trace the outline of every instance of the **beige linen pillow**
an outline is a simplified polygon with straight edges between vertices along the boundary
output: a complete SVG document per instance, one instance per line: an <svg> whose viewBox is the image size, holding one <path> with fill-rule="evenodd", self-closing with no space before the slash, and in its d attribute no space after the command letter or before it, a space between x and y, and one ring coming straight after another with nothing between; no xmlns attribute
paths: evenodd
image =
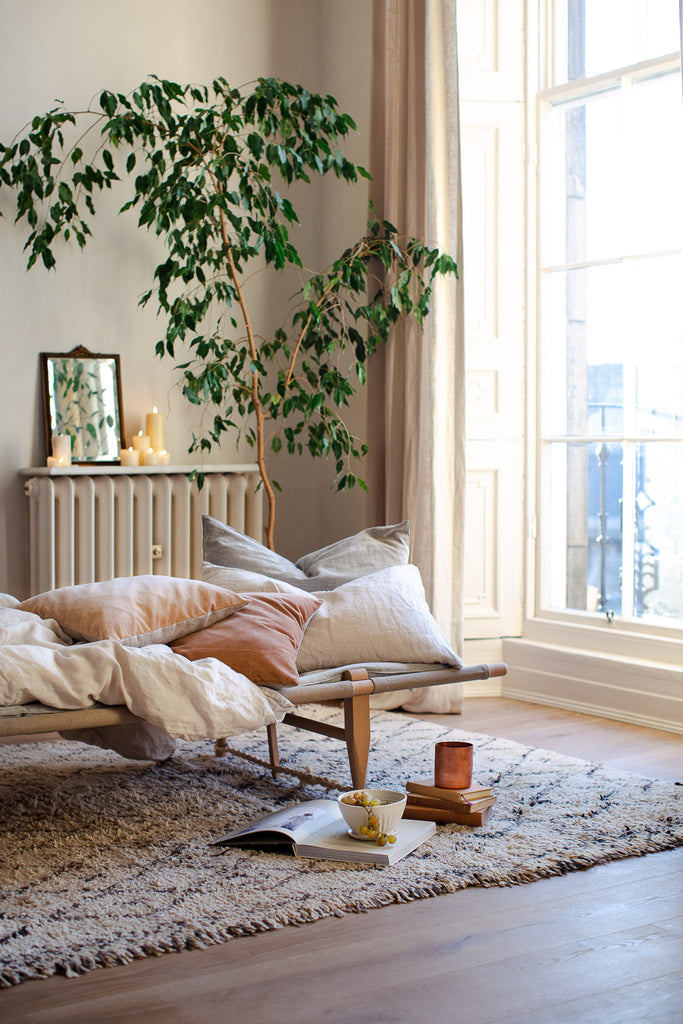
<svg viewBox="0 0 683 1024"><path fill-rule="evenodd" d="M388 568L342 585L333 590L316 593L323 603L307 628L296 659L299 673L347 664L383 662L434 664L461 667L463 663L452 648L429 610L419 570L415 564Z"/></svg>
<svg viewBox="0 0 683 1024"><path fill-rule="evenodd" d="M260 573L247 570L220 566L204 561L201 568L201 574L204 581L242 594L261 593L279 593L299 595L306 592L300 588Z"/></svg>
<svg viewBox="0 0 683 1024"><path fill-rule="evenodd" d="M225 618L244 606L249 599L228 590L200 581L157 575L140 575L66 587L41 594L20 603L17 609L35 613L42 618L55 620L68 635L79 641L115 640L129 646L140 647L152 644L164 644Z"/></svg>
<svg viewBox="0 0 683 1024"><path fill-rule="evenodd" d="M408 564L410 544L410 526L408 521L393 525L369 528L304 556L295 563L272 551L252 538L207 515L203 515L203 560L214 565L258 574L308 592L330 590L346 582L395 565Z"/></svg>

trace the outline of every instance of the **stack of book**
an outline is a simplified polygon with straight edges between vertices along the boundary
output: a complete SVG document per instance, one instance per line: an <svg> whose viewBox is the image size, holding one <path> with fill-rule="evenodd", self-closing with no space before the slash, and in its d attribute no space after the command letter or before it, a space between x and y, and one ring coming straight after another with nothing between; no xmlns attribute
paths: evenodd
<svg viewBox="0 0 683 1024"><path fill-rule="evenodd" d="M430 778L409 780L406 785L407 793L407 803L403 817L433 821L440 824L453 823L475 826L482 825L490 818L497 800L492 788L473 783L467 790L438 788L434 783L434 778Z"/></svg>

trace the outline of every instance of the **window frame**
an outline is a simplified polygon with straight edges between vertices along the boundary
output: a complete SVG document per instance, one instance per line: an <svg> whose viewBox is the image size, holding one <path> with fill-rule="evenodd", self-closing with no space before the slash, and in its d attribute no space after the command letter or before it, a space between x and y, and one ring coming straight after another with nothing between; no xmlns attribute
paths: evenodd
<svg viewBox="0 0 683 1024"><path fill-rule="evenodd" d="M681 69L680 51L649 59L583 79L567 81L552 86L554 66L558 58L558 47L553 30L556 4L553 0L541 0L528 6L528 37L539 42L527 49L527 263L529 270L527 277L527 510L525 613L523 631L524 640L588 652L680 665L683 652L683 628L633 619L609 618L605 613L547 607L543 590L543 525L548 515L547 461L553 441L585 439L542 434L542 339L541 278L543 274L541 236L541 192L539 146L542 112L550 103L579 99L586 94L621 86L624 79L646 78L657 72L667 73ZM606 436L599 439L608 443L616 438Z"/></svg>

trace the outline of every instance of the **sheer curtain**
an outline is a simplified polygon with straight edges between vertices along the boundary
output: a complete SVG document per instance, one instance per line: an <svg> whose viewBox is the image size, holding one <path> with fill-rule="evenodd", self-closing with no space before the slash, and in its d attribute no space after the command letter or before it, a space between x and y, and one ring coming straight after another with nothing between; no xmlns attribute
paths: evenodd
<svg viewBox="0 0 683 1024"><path fill-rule="evenodd" d="M408 517L412 532L412 559L420 568L433 614L457 650L462 648L462 598L464 498L464 371L460 155L455 4L435 0L374 0L374 45L372 191L377 213L393 222L402 233L421 237L454 256L462 273L458 283L453 278L437 283L425 334L412 325L400 328L370 369L369 429L374 458L370 471L377 522L396 522ZM412 694L401 702L406 709L439 712L460 711L463 691L459 684Z"/></svg>

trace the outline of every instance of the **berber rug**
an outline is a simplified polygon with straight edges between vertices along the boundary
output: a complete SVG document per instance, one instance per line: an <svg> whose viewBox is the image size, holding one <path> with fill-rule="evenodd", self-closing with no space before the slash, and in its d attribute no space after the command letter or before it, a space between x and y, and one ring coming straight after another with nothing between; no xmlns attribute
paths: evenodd
<svg viewBox="0 0 683 1024"><path fill-rule="evenodd" d="M453 730L395 713L374 713L368 785L403 788L408 778L432 774L434 742L445 738L474 740L475 780L494 787L498 798L493 816L479 829L456 825L440 826L435 836L394 866L381 867L294 858L281 854L234 850L217 855L210 841L241 824L298 801L332 796L351 786L343 743L282 727L280 741L283 762L291 772L274 779L263 765L267 755L265 729L230 741L229 755L216 760L211 743L180 742L173 758L162 764L126 761L116 754L68 741L0 746L0 986L59 973L69 976L163 952L204 947L257 932L434 896L471 886L500 886L524 883L610 861L683 846L683 788L500 739ZM339 723L339 710L320 708L317 717Z"/></svg>

